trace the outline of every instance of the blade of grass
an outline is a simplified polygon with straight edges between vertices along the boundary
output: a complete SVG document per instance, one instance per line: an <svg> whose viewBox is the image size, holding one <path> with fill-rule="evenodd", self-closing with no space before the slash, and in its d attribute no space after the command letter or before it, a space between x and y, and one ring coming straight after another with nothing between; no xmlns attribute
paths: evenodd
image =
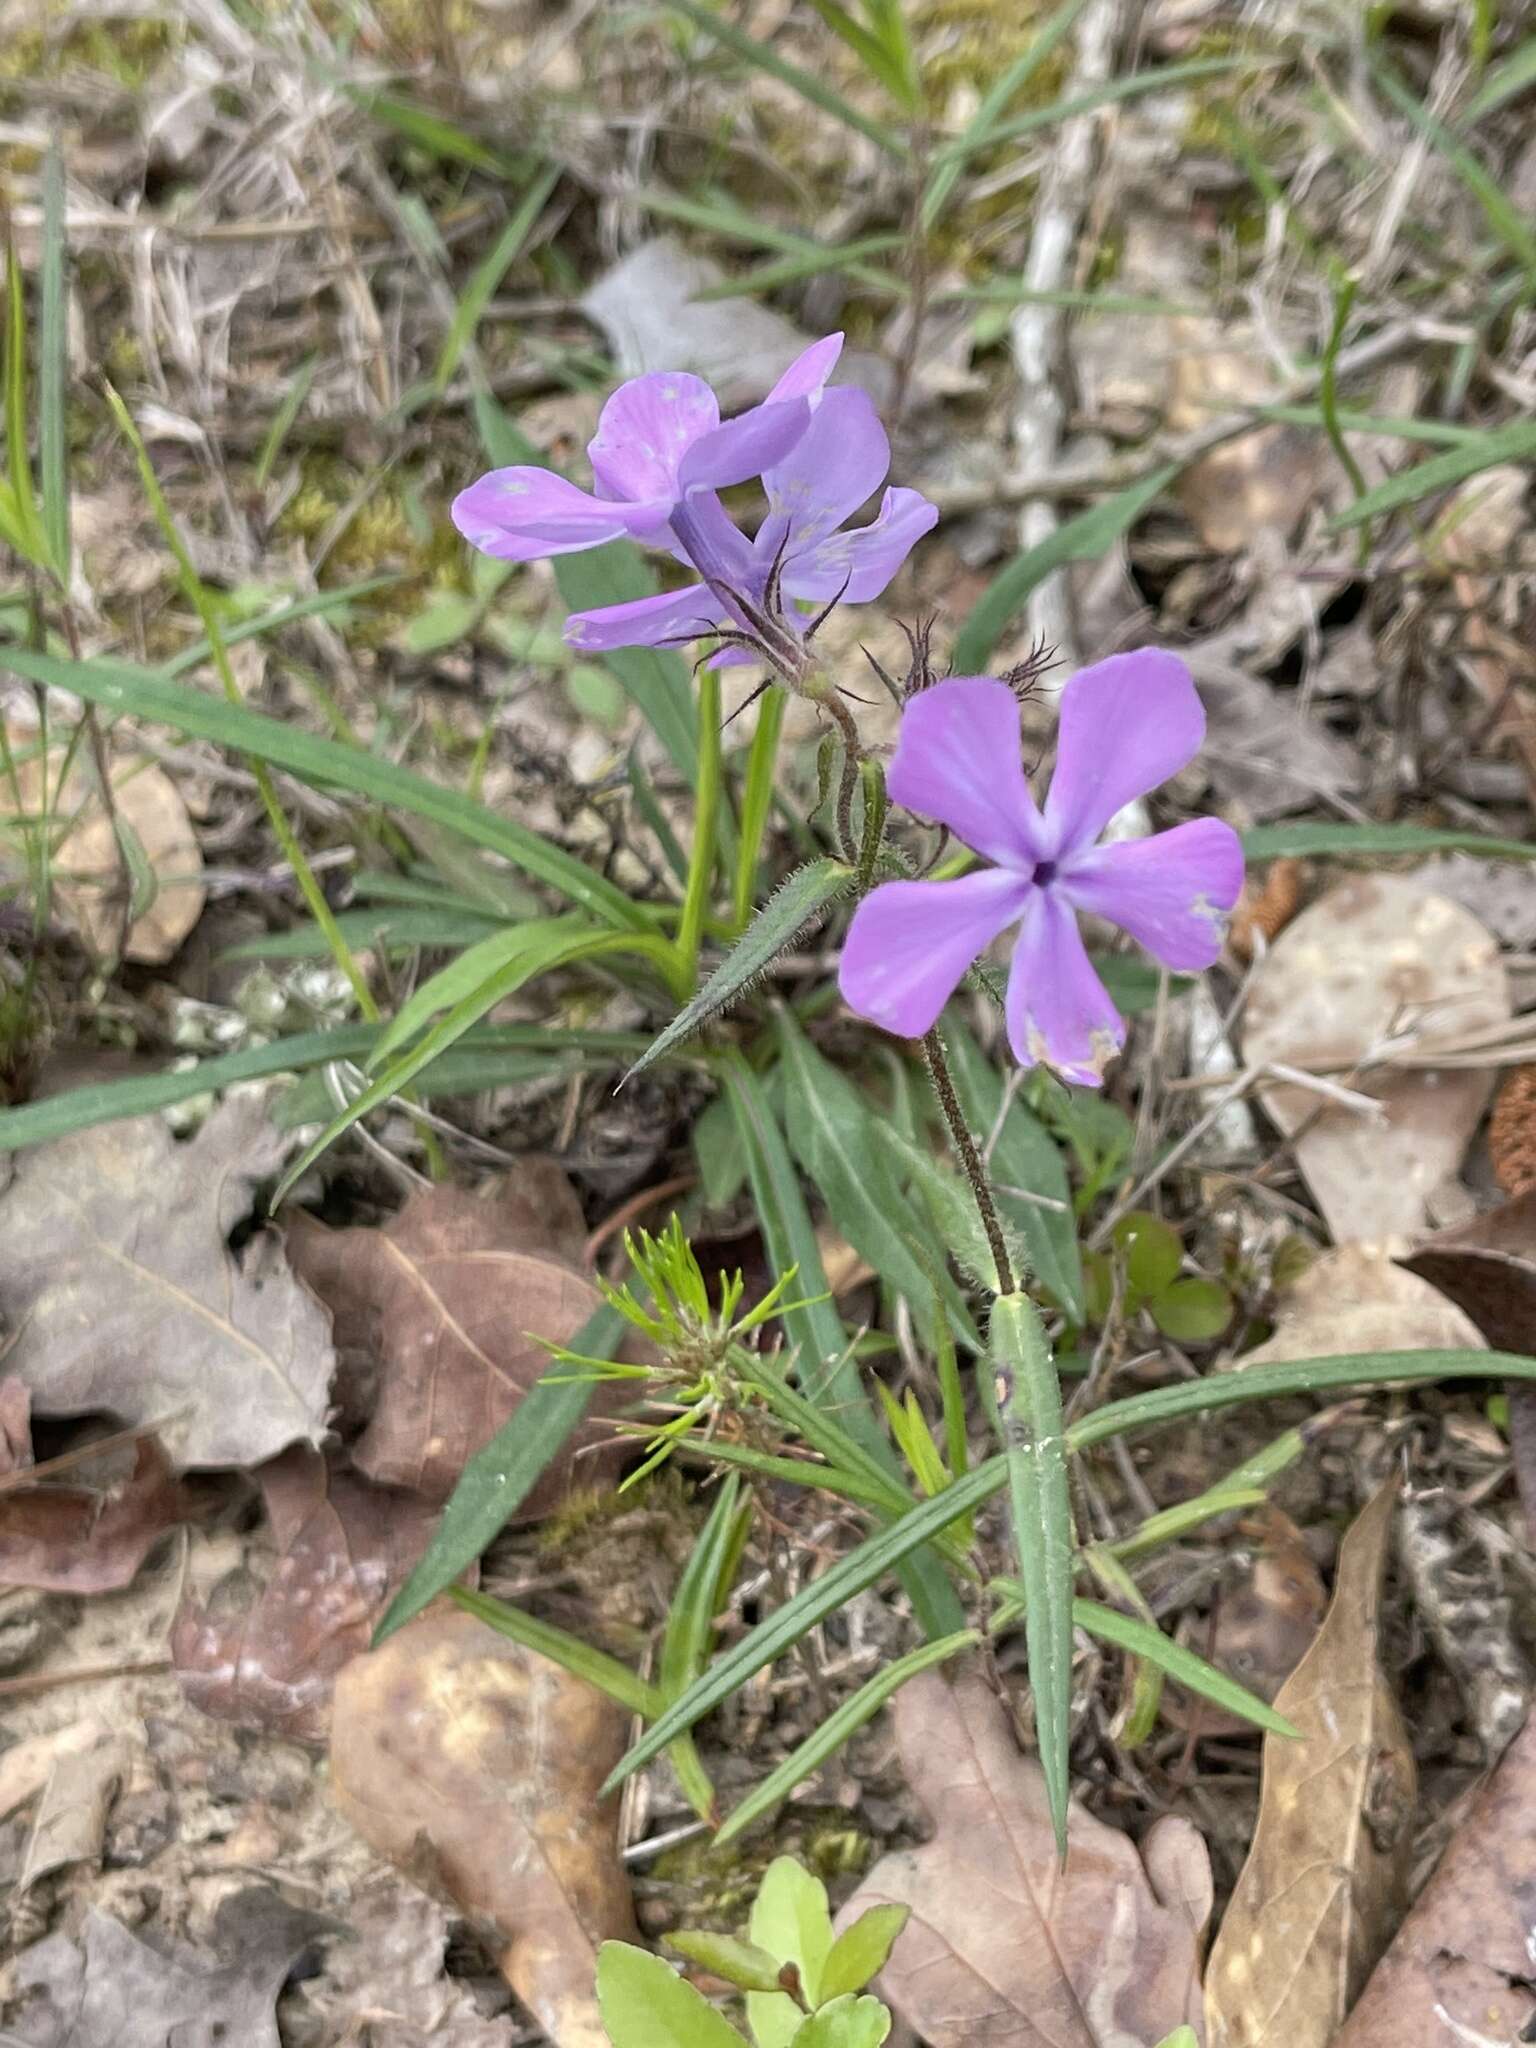
<svg viewBox="0 0 1536 2048"><path fill-rule="evenodd" d="M302 361L291 379L263 440L254 469L254 485L257 490L264 490L281 449L302 408L312 386L319 362L318 353L313 353Z"/></svg>
<svg viewBox="0 0 1536 2048"><path fill-rule="evenodd" d="M396 585L403 579L398 574L384 573L288 602L253 619L222 628L225 650L252 639L263 637L311 617L334 617L351 603ZM211 646L205 635L156 668L154 674L173 679L195 670L210 658Z"/></svg>
<svg viewBox="0 0 1536 2048"><path fill-rule="evenodd" d="M585 1415L595 1383L567 1378L554 1359L508 1420L469 1461L454 1488L428 1549L379 1622L373 1639L376 1646L410 1620L478 1558L517 1510ZM627 1326L617 1311L604 1302L570 1341L583 1356L607 1359L615 1356Z"/></svg>
<svg viewBox="0 0 1536 2048"><path fill-rule="evenodd" d="M809 277L865 263L871 257L884 255L904 246L905 237L891 232L864 237L843 245L810 245L797 254L786 254L777 261L755 266L737 277L694 294L691 303L709 303L744 296L756 296L804 281Z"/></svg>
<svg viewBox="0 0 1536 2048"><path fill-rule="evenodd" d="M1353 824L1345 821L1318 823L1301 821L1254 828L1242 835L1245 855L1250 862L1288 855L1304 858L1327 856L1364 859L1384 854L1420 854L1434 851L1461 850L1493 860L1536 860L1536 841L1515 841L1459 829L1388 823Z"/></svg>
<svg viewBox="0 0 1536 2048"><path fill-rule="evenodd" d="M54 569L61 586L67 591L71 574L71 533L66 400L68 357L66 274L65 174L61 145L55 137L44 159L42 181L43 221L40 279L39 414L39 464L43 522Z"/></svg>
<svg viewBox="0 0 1536 2048"><path fill-rule="evenodd" d="M290 772L315 785L343 790L434 821L503 857L612 926L635 931L650 929L651 919L624 892L560 848L493 811L400 766L357 748L317 737L290 724L210 696L149 671L110 661L73 661L8 646L0 654L0 663L29 679L72 692L115 713L129 715L210 740Z"/></svg>
<svg viewBox="0 0 1536 2048"><path fill-rule="evenodd" d="M1035 589L1057 568L1068 562L1094 558L1109 549L1178 474L1181 464L1168 462L1109 498L1062 523L1045 541L1019 555L992 580L968 616L955 642L952 659L957 674L981 673L997 643Z"/></svg>
<svg viewBox="0 0 1536 2048"><path fill-rule="evenodd" d="M706 1666L717 1612L722 1570L735 1539L740 1517L738 1480L731 1474L723 1483L704 1528L689 1555L671 1601L658 1666L658 1692L663 1703L679 1697L699 1677ZM673 1743L668 1753L685 1796L700 1818L712 1823L717 1817L715 1793L691 1735L686 1733Z"/></svg>
<svg viewBox="0 0 1536 2048"><path fill-rule="evenodd" d="M438 397L445 391L490 302L506 274L524 248L560 178L561 168L557 163L544 166L523 195L489 253L475 269L457 305L436 366L433 384Z"/></svg>
<svg viewBox="0 0 1536 2048"><path fill-rule="evenodd" d="M717 855L717 830L721 806L722 757L721 736L721 690L719 672L707 667L700 673L697 720L697 751L698 769L693 837L683 903L676 940L685 985L691 993L697 991L699 948L710 900Z"/></svg>
<svg viewBox="0 0 1536 2048"><path fill-rule="evenodd" d="M176 562L183 592L197 613L208 638L212 660L230 707L243 708L240 690L228 658L220 623L208 592L193 563L160 484L137 424L111 383L104 385L106 399L117 425L132 449L142 484L162 534ZM351 988L361 1014L370 1022L379 1022L380 1011L363 975L281 804L267 764L258 756L251 756L251 767L273 832L294 875L310 915L325 935L336 965Z"/></svg>
<svg viewBox="0 0 1536 2048"><path fill-rule="evenodd" d="M1510 100L1536 86L1536 35L1527 38L1487 74L1478 90L1461 114L1459 126L1465 130L1475 126Z"/></svg>
<svg viewBox="0 0 1536 2048"><path fill-rule="evenodd" d="M1475 440L1414 465L1373 488L1328 522L1329 530L1336 531L1360 524L1412 504L1433 493L1439 492L1498 464L1528 462L1536 458L1536 420L1524 419L1481 433Z"/></svg>
<svg viewBox="0 0 1536 2048"><path fill-rule="evenodd" d="M1370 66L1374 81L1383 93L1442 156L1481 207L1491 229L1523 269L1527 278L1527 296L1536 290L1536 231L1472 152L1421 103L1383 60L1373 59Z"/></svg>
<svg viewBox="0 0 1536 2048"><path fill-rule="evenodd" d="M659 1691L619 1661L576 1636L489 1595L457 1585L448 1586L447 1595L456 1605L499 1633L564 1668L638 1715L650 1717L659 1711L663 1701Z"/></svg>
<svg viewBox="0 0 1536 2048"><path fill-rule="evenodd" d="M725 17L695 0L669 0L669 5L706 34L819 109L866 138L887 154L904 160L910 153L902 140L856 110L819 77L779 57L772 49L745 33Z"/></svg>

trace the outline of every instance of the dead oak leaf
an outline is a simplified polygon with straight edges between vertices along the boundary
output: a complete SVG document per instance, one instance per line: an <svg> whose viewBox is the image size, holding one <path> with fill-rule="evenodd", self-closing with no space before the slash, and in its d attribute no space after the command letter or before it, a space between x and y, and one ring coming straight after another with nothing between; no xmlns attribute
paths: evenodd
<svg viewBox="0 0 1536 2048"><path fill-rule="evenodd" d="M1410 1744L1377 1656L1380 1589L1391 1529L1396 1487L1389 1483L1374 1496L1344 1538L1332 1601L1317 1639L1276 1698L1275 1705L1301 1732L1301 1742L1266 1734L1259 1820L1248 1857L1213 1947L1205 1983L1209 2048L1327 2048L1403 1912L1417 1779Z"/></svg>
<svg viewBox="0 0 1536 2048"><path fill-rule="evenodd" d="M937 1827L928 1844L884 1856L844 1908L840 1925L877 1904L907 1904L912 1916L877 1987L903 2020L935 2048L1141 2048L1186 2025L1199 2027L1199 1950L1212 1896L1208 1857L1197 1832L1183 1819L1159 1821L1138 1848L1073 1803L1066 1866L1058 1864L1043 1776L1036 1761L1021 1754L996 1695L974 1671L952 1685L936 1673L921 1675L901 1690L894 1709L896 1743L909 1783Z"/></svg>
<svg viewBox="0 0 1536 2048"><path fill-rule="evenodd" d="M419 1191L383 1229L329 1230L308 1218L294 1218L289 1241L295 1266L333 1313L335 1341L346 1360L361 1354L376 1368L377 1383L366 1426L352 1449L353 1462L368 1478L440 1501L450 1494L469 1458L505 1423L551 1362L547 1343L568 1341L601 1303L598 1289L573 1263L582 1223L570 1183L547 1162L529 1161L520 1175L503 1177L480 1192L444 1185ZM599 1476L596 1447L623 1448L599 1422L592 1420L574 1433L520 1509L516 1521L536 1520L559 1502L577 1475ZM613 1413L633 1396L613 1383L595 1390L591 1414Z"/></svg>
<svg viewBox="0 0 1536 2048"><path fill-rule="evenodd" d="M142 1435L129 1444L114 1439L110 1447L71 1456L69 1480L57 1484L41 1473L34 1481L24 1468L0 1478L0 1585L83 1594L121 1589L131 1583L149 1550L166 1531L186 1518L189 1504L164 1451L153 1435Z"/></svg>
<svg viewBox="0 0 1536 2048"><path fill-rule="evenodd" d="M225 1240L249 1211L252 1185L278 1164L285 1141L271 1130L261 1096L243 1093L223 1103L193 1140L179 1144L158 1117L100 1125L24 1154L0 1200L0 1326L13 1335L5 1366L27 1384L35 1412L57 1416L107 1411L126 1424L154 1424L175 1468L257 1465L295 1441L317 1442L324 1431L334 1354L324 1311L289 1270L275 1232L257 1232L237 1259Z"/></svg>
<svg viewBox="0 0 1536 2048"><path fill-rule="evenodd" d="M265 1584L253 1593L246 1573L234 1574L235 1583L217 1589L210 1605L184 1604L173 1623L170 1652L184 1691L195 1706L211 1716L283 1735L291 1740L323 1744L329 1727L332 1685L339 1670L368 1647L373 1625L426 1546L434 1518L430 1505L413 1496L387 1491L299 1445L262 1467L256 1474L279 1555Z"/></svg>
<svg viewBox="0 0 1536 2048"><path fill-rule="evenodd" d="M600 1801L599 1788L624 1748L629 1717L615 1703L570 1673L501 1636L474 1617L441 1602L342 1672L336 1683L331 1736L332 1785L338 1808L371 1846L496 1936L505 1978L559 2048L603 2048L594 1989L597 1947L605 1938L635 1939L629 1890L618 1849L618 1801Z"/></svg>

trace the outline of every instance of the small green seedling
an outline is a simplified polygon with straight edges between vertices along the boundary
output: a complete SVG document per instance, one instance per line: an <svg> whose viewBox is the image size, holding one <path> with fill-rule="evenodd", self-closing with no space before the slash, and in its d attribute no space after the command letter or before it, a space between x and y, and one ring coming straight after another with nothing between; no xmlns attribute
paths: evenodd
<svg viewBox="0 0 1536 2048"><path fill-rule="evenodd" d="M1202 1276L1182 1276L1183 1250L1178 1234L1166 1221L1147 1211L1131 1211L1116 1224L1111 1237L1113 1253L1086 1252L1083 1261L1087 1312L1090 1322L1102 1325L1112 1310L1117 1263L1123 1275L1122 1306L1128 1315L1144 1307L1160 1331L1176 1343L1213 1342L1230 1324L1234 1304L1226 1287Z"/></svg>
<svg viewBox="0 0 1536 2048"><path fill-rule="evenodd" d="M890 2012L864 1988L884 1966L909 1914L904 1906L871 1907L839 1935L834 1934L824 1885L792 1858L777 1858L766 1871L751 1913L748 1938L690 1930L668 1937L668 1944L693 1963L744 1992L754 2048L880 2048L891 2027ZM612 2048L745 2048L744 2037L691 1985L658 1956L627 1944L608 1942L599 1951L597 1984L601 2014Z"/></svg>

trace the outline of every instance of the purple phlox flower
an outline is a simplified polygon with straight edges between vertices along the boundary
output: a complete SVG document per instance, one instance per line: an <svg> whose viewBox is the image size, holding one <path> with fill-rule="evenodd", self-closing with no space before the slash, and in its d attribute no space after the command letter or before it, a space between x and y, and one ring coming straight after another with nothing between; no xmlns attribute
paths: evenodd
<svg viewBox="0 0 1536 2048"><path fill-rule="evenodd" d="M757 475L789 453L809 423L843 344L840 332L812 344L789 366L762 403L722 425L715 393L700 378L683 372L653 372L625 382L608 398L588 450L596 490L590 494L548 469L521 464L489 472L455 498L451 515L459 530L481 553L520 562L592 548L624 536L675 548L672 518L690 493L714 491Z"/></svg>
<svg viewBox="0 0 1536 2048"><path fill-rule="evenodd" d="M705 580L659 596L572 615L565 635L571 644L589 650L672 643L723 629L751 635L763 615L795 634L807 621L781 603L784 597L820 609L838 601L869 602L886 588L917 541L937 523L938 509L914 489L886 488L875 520L859 530L843 531L844 522L878 490L890 469L890 444L870 398L861 389L842 387L827 390L791 450L762 471L769 510L752 540L741 534L712 490L694 493L672 519L680 550ZM725 665L759 658L752 650L730 647L715 659Z"/></svg>
<svg viewBox="0 0 1536 2048"><path fill-rule="evenodd" d="M1023 1066L1046 1062L1072 1083L1098 1085L1126 1030L1084 948L1076 914L1091 913L1117 924L1171 970L1194 971L1210 966L1220 954L1224 918L1242 889L1243 859L1239 838L1223 821L1204 817L1146 838L1096 844L1112 816L1180 770L1202 745L1204 710L1186 665L1166 650L1148 649L1111 658L1074 676L1062 693L1056 766L1042 811L1031 796L1022 764L1017 700L1006 684L989 678L954 678L917 694L906 707L887 785L896 802L941 822L993 865L950 881L894 881L878 887L857 907L839 967L842 994L852 1010L900 1035L919 1038L934 1024L965 971L1005 929L1019 928L1006 988L1009 1045Z"/></svg>

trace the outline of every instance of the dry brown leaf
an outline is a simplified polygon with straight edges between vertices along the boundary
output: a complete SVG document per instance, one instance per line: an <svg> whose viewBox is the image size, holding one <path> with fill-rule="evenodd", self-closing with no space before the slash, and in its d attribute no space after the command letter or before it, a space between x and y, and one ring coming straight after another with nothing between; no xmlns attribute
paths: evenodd
<svg viewBox="0 0 1536 2048"><path fill-rule="evenodd" d="M894 1711L896 1742L909 1784L936 1826L926 1845L885 1855L839 1916L842 1925L876 1903L908 1904L913 1913L878 1987L902 2019L935 2048L1146 2048L1183 2024L1199 2026L1199 1944L1212 1897L1205 1845L1187 1821L1165 1818L1136 1846L1073 1803L1065 1870L1058 1864L1043 1776L1035 1759L1021 1755L1000 1702L974 1670L952 1684L937 1673L920 1675L898 1693Z"/></svg>
<svg viewBox="0 0 1536 2048"><path fill-rule="evenodd" d="M550 1352L538 1339L567 1341L600 1303L597 1288L563 1253L577 1244L582 1221L568 1181L546 1162L528 1161L523 1173L494 1182L483 1194L441 1185L415 1194L385 1228L331 1231L307 1218L294 1220L289 1241L295 1267L332 1311L336 1342L344 1353L361 1353L377 1365L378 1384L369 1422L351 1452L357 1468L380 1484L407 1488L439 1501L450 1493L469 1458L502 1426L549 1364ZM526 1522L549 1512L578 1479L598 1479L604 1467L599 1448L612 1460L624 1451L597 1418L626 1404L632 1395L612 1383L597 1388L587 1422L543 1475L516 1518Z"/></svg>
<svg viewBox="0 0 1536 2048"><path fill-rule="evenodd" d="M317 1442L325 1427L333 1354L325 1312L288 1269L275 1232L258 1232L235 1258L225 1241L249 1210L251 1186L278 1164L287 1141L270 1127L261 1095L240 1093L221 1105L193 1140L178 1144L158 1117L103 1124L22 1155L0 1200L0 1325L15 1335L5 1364L28 1384L35 1411L56 1416L106 1411L128 1424L152 1424L176 1468L258 1464L296 1441Z"/></svg>
<svg viewBox="0 0 1536 2048"><path fill-rule="evenodd" d="M1529 1721L1485 1784L1435 1872L1372 1975L1332 2048L1498 2048L1527 2038L1536 2007L1532 1986L1532 1933L1536 1917L1536 1720Z"/></svg>
<svg viewBox="0 0 1536 2048"><path fill-rule="evenodd" d="M350 1471L331 1469L315 1451L295 1446L256 1473L279 1554L265 1585L254 1592L242 1571L205 1605L188 1601L177 1614L171 1634L171 1655L189 1700L209 1715L321 1745L328 1734L332 1683L344 1665L367 1649L373 1625L426 1546L433 1524L434 1510L419 1498L377 1488Z"/></svg>
<svg viewBox="0 0 1536 2048"><path fill-rule="evenodd" d="M1208 2048L1326 2048L1402 1915L1417 1782L1411 1747L1377 1654L1380 1589L1391 1531L1395 1486L1382 1487L1352 1525L1342 1545L1333 1598L1316 1642L1276 1698L1276 1707L1302 1732L1301 1742L1266 1733L1260 1811L1252 1846L1212 1950L1206 1981Z"/></svg>
<svg viewBox="0 0 1536 2048"><path fill-rule="evenodd" d="M276 1998L299 1957L330 1924L288 1904L270 1887L252 1887L223 1901L214 1920L216 1956L202 1955L181 1944L152 1947L111 1916L89 1907L77 1940L62 1932L32 1946L17 1959L14 1975L25 2002L8 2020L10 2040L37 2048L179 2048L181 2044L226 2043L232 2048L281 2048L275 2013Z"/></svg>
<svg viewBox="0 0 1536 2048"><path fill-rule="evenodd" d="M1265 426L1212 451L1184 470L1174 487L1178 500L1207 547L1228 555L1242 553L1265 531L1287 536L1309 509L1326 501L1332 456L1319 434L1290 425ZM1194 315L1168 322L1175 355L1165 423L1175 431L1194 431L1210 423L1212 412L1271 402L1277 394L1273 372L1256 338L1245 352L1234 345L1233 325Z"/></svg>
<svg viewBox="0 0 1536 2048"><path fill-rule="evenodd" d="M357 2048L514 2048L514 2026L511 2018L482 2016L468 1987L444 1973L450 1919L443 1907L403 1879L383 1870L345 1909L345 1931L329 1944L324 1970L295 1988L296 2013L285 2011L285 2035L331 2044L357 2044Z"/></svg>
<svg viewBox="0 0 1536 2048"><path fill-rule="evenodd" d="M117 958L131 888L108 812L99 797L94 765L88 750L80 749L66 774L63 750L49 753L46 776L34 735L11 730L8 736L19 752L16 786L0 781L0 871L17 866L15 847L8 854L5 828L19 797L22 816L35 819L46 810L65 831L53 841L53 899L95 957ZM173 957L198 921L206 901L201 850L180 791L167 772L143 755L113 755L108 762L113 807L121 824L134 835L157 884L154 897L128 929L123 957L142 964L163 964Z"/></svg>
<svg viewBox="0 0 1536 2048"><path fill-rule="evenodd" d="M1309 1071L1324 1071L1383 1104L1381 1116L1362 1114L1298 1085L1268 1083L1259 1097L1267 1113L1293 1141L1297 1162L1337 1242L1415 1234L1424 1228L1429 1197L1456 1172L1488 1100L1493 1078L1487 1069L1362 1068L1395 1036L1414 1031L1428 1048L1507 1021L1512 1007L1497 943L1469 912L1398 877L1359 876L1337 886L1289 925L1255 974L1246 1014L1243 1049L1250 1065L1278 1062Z"/></svg>
<svg viewBox="0 0 1536 2048"><path fill-rule="evenodd" d="M1476 1326L1460 1308L1426 1280L1408 1272L1381 1248L1347 1243L1313 1260L1278 1300L1274 1333L1263 1343L1232 1361L1234 1369L1327 1356L1399 1350L1487 1348Z"/></svg>
<svg viewBox="0 0 1536 2048"><path fill-rule="evenodd" d="M12 1484L0 1489L0 1585L85 1594L119 1589L131 1583L149 1550L163 1533L186 1518L189 1506L163 1448L152 1435L72 1460L68 1479L55 1482L44 1477L31 1484Z"/></svg>
<svg viewBox="0 0 1536 2048"><path fill-rule="evenodd" d="M336 1682L331 1738L332 1787L341 1812L366 1840L426 1887L441 1892L504 1945L499 1962L508 1981L559 2048L606 2048L594 1994L596 1947L604 1938L636 1939L628 1888L617 1847L617 1801L599 1802L599 1786L624 1749L628 1716L603 1694L455 1608L438 1605L344 1670Z"/></svg>
<svg viewBox="0 0 1536 2048"><path fill-rule="evenodd" d="M1314 1640L1327 1606L1326 1590L1301 1530L1279 1509L1268 1503L1240 1522L1238 1531L1253 1547L1250 1565L1234 1585L1225 1585L1208 1639L1199 1643L1200 1652L1264 1700L1272 1701ZM1207 1738L1249 1734L1253 1725L1202 1697L1164 1692L1162 1716L1172 1724Z"/></svg>

